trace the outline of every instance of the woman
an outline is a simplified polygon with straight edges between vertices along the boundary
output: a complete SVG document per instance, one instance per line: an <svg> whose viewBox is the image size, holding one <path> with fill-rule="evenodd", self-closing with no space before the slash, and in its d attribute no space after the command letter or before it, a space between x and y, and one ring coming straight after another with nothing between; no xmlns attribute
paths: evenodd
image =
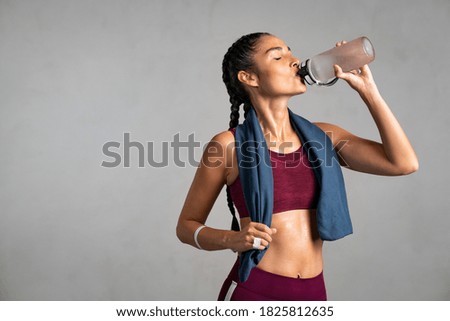
<svg viewBox="0 0 450 321"><path fill-rule="evenodd" d="M253 33L242 37L230 47L223 60L223 78L229 94L231 103L230 130L215 135L205 150L181 212L177 228L177 236L183 242L204 250L215 250L230 249L238 253L238 259L225 282L218 300L327 300L323 276L322 239L319 231L316 213L318 197L321 191L307 154L302 149L302 140L291 122L288 107L289 98L306 92L305 82L297 75L300 61L292 55L289 47L280 39L268 33ZM345 73L339 66L335 66L336 77L346 81L360 96L369 110L379 131L382 143L376 142L359 137L335 125L327 123L314 123L328 136L338 153L339 163L352 170L379 175L406 175L418 170L418 161L414 151L401 127L378 91L368 66L366 65L355 71ZM273 214L270 225L252 221L244 195L235 145L235 127L239 124L239 105L244 105L245 117L254 111L268 147L273 174ZM226 185L230 210L234 215L233 200L240 215L240 230L219 230L204 225L211 209L224 185ZM242 257L250 251L265 251L254 267L243 278L237 275L243 263Z"/></svg>

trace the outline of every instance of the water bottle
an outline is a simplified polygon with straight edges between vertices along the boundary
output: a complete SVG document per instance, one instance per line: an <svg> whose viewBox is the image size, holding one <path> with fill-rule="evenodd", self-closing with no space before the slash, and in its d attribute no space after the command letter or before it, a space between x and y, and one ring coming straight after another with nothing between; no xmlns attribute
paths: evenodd
<svg viewBox="0 0 450 321"><path fill-rule="evenodd" d="M349 42L316 55L309 59L303 62L298 73L309 85L330 86L334 84L338 80L335 76L334 65L336 64L340 66L344 72L346 72L357 69L373 61L375 57L374 47L368 38L363 36Z"/></svg>

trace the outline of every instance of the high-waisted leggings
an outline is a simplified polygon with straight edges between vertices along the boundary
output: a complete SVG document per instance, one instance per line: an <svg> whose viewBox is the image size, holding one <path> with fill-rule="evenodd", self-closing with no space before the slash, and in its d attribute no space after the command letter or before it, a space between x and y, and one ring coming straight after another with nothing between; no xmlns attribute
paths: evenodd
<svg viewBox="0 0 450 321"><path fill-rule="evenodd" d="M262 270L257 267L253 268L248 279L244 282L239 282L238 278L239 258L234 265L223 285L218 298L219 301L227 300L238 301L326 301L327 297L323 274L323 272L316 276L311 278L295 278L278 275Z"/></svg>

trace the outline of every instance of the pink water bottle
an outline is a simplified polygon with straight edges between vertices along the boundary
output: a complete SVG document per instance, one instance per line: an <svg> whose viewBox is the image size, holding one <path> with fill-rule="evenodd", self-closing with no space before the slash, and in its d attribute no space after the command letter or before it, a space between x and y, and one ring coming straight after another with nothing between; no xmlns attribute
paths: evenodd
<svg viewBox="0 0 450 321"><path fill-rule="evenodd" d="M334 70L334 65L336 64L340 66L344 72L346 72L357 69L373 61L375 57L374 47L368 38L363 36L346 43L338 47L336 47L316 55L302 63L298 74L310 85L331 86L337 81Z"/></svg>

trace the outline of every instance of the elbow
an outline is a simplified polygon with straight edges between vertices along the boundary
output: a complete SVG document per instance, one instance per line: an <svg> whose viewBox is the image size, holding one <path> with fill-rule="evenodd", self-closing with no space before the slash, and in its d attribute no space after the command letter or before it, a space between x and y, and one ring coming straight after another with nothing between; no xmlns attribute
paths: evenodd
<svg viewBox="0 0 450 321"><path fill-rule="evenodd" d="M408 175L413 173L419 170L419 163L417 158L413 160L402 166L400 171L400 175Z"/></svg>
<svg viewBox="0 0 450 321"><path fill-rule="evenodd" d="M412 165L411 168L411 172L409 173L413 173L419 170L419 163L417 159L416 160Z"/></svg>
<svg viewBox="0 0 450 321"><path fill-rule="evenodd" d="M184 230L182 224L178 223L176 227L176 235L179 240L183 243L186 243L186 239L185 241L183 230Z"/></svg>

